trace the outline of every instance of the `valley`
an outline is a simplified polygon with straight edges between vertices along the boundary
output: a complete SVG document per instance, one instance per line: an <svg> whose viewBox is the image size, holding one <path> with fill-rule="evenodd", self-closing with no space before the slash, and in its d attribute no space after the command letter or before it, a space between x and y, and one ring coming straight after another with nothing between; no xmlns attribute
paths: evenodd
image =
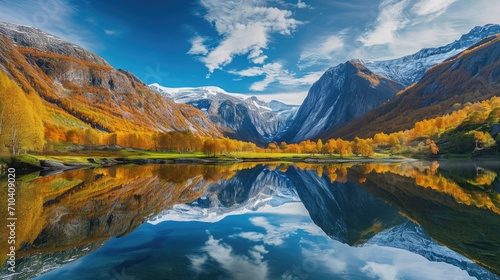
<svg viewBox="0 0 500 280"><path fill-rule="evenodd" d="M498 164L500 149L500 24L476 26L450 43L397 58L378 60L352 58L323 69L320 75L310 72L300 78L277 61L266 64L268 46L251 45L246 51L221 55L210 40L196 33L186 53L208 68L204 81L194 73L185 80L155 74L156 81L114 66L98 54L39 28L0 21L0 185L11 186L6 174L15 170L19 226L15 250L19 273L12 276L6 273L8 247L0 246L3 279L107 279L152 279L162 274L177 279L297 279L299 266L313 279L411 279L420 272L424 279L499 279L500 171ZM252 80L250 93L235 93L217 86L198 85L218 80L233 74L233 83L245 78ZM301 106L267 97L266 87L276 86L268 96L277 96L296 85L309 87ZM246 70L223 68L243 53L252 65ZM230 28L209 17L210 25L226 38L243 27ZM151 65L142 65L139 58L130 57L130 66L151 70ZM277 10L256 9L266 15L276 16ZM0 236L8 236L7 227L1 227ZM0 198L7 202L9 194L2 191ZM105 29L106 36L116 36L113 30ZM156 43L141 39L141 46ZM7 212L7 204L2 203L0 212ZM183 64L172 60L182 72ZM253 36L241 36L240 43ZM281 29L280 36L291 35ZM287 23L299 26L306 22Z"/></svg>

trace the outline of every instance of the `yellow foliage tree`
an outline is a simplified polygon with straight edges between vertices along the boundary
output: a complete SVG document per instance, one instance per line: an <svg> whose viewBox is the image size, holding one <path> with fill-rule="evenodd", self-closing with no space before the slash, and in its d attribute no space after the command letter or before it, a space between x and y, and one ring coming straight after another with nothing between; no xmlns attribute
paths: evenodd
<svg viewBox="0 0 500 280"><path fill-rule="evenodd" d="M41 151L45 143L44 136L44 129L42 119L40 115L40 108L36 108L34 104L16 83L9 78L5 73L0 71L0 108L1 112L0 127L0 150L5 151L7 148L12 157L22 152L29 151Z"/></svg>

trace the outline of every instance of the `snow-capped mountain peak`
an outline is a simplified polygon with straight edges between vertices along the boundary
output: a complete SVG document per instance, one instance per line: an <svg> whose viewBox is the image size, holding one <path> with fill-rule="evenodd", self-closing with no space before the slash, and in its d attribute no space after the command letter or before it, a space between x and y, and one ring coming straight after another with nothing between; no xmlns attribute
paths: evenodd
<svg viewBox="0 0 500 280"><path fill-rule="evenodd" d="M278 138L286 129L297 111L299 106L286 104L275 100L268 102L263 101L254 96L234 93L230 93L216 86L192 87L173 88L167 87L155 83L148 86L152 89L173 100L177 103L189 104L201 110L207 114L212 121L222 126L230 128L233 132L227 135L240 140L251 141L260 144L264 144Z"/></svg>
<svg viewBox="0 0 500 280"><path fill-rule="evenodd" d="M408 86L420 80L425 72L430 68L435 65L442 62L447 59L456 55L477 43L487 37L500 33L500 25L496 24L488 24L483 26L478 26L474 28L468 33L461 36L461 38L445 46L434 48L425 48L414 54L395 59L380 61L361 61L367 68L376 73L407 86Z"/></svg>

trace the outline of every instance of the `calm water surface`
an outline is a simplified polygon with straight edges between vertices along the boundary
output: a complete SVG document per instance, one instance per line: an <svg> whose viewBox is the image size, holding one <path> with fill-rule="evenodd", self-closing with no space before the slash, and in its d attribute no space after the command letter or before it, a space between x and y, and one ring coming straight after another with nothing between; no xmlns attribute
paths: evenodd
<svg viewBox="0 0 500 280"><path fill-rule="evenodd" d="M218 279L500 279L500 193L499 164L495 162L409 162L385 164L344 164L340 165L249 163L226 166L204 165L160 165L126 166L73 171L37 177L32 174L21 179L17 189L18 215L17 243L22 248L17 253L17 275L8 276L5 263L0 274L2 279ZM0 259L4 263L8 248L2 243ZM6 240L7 231L0 228L1 239ZM1 201L6 201L6 194L2 193ZM0 211L7 211L2 203Z"/></svg>

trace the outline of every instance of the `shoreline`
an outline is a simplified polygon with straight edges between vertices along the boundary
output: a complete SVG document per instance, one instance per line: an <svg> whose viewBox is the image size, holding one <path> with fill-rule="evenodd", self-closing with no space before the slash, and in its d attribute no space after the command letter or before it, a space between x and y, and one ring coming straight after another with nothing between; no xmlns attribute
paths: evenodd
<svg viewBox="0 0 500 280"><path fill-rule="evenodd" d="M362 163L396 163L434 160L441 161L449 161L462 160L462 158L449 158L439 157L435 158L403 157L385 157L381 156L369 157L361 157L352 156L344 158L321 156L296 156L292 155L288 156L268 157L264 156L250 157L206 157L193 154L192 155L182 154L177 155L167 154L162 158L160 153L154 156L142 155L125 156L117 154L96 155L88 154L69 154L53 155L47 156L27 154L16 158L9 164L4 157L2 161L2 168L0 177L3 177L3 172L6 167L15 167L20 174L27 174L35 172L41 172L45 176L78 169L107 167L120 165L173 164L234 164L244 162L259 162L266 163L281 162L294 163L327 164ZM492 158L469 158L465 160L487 160Z"/></svg>

